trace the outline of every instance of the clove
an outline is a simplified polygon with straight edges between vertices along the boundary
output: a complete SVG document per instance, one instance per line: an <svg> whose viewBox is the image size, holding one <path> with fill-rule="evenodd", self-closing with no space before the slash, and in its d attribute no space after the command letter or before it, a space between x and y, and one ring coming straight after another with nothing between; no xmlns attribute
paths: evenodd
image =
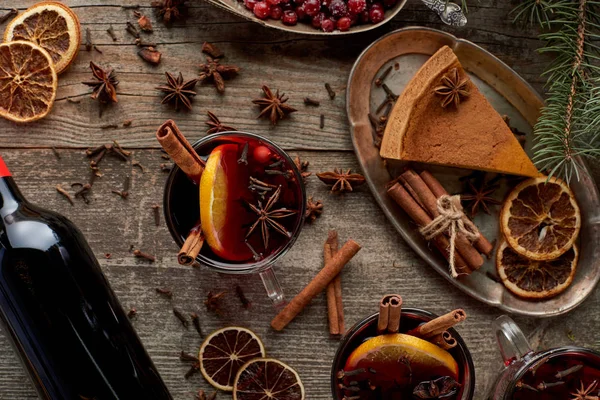
<svg viewBox="0 0 600 400"><path fill-rule="evenodd" d="M237 285L236 284L235 291L235 292L240 301L245 309L247 309L251 307L251 303L247 298L241 286Z"/></svg>
<svg viewBox="0 0 600 400"><path fill-rule="evenodd" d="M246 142L242 150L242 152L238 160L237 161L238 164L241 164L248 165L248 158L249 144L250 143Z"/></svg>
<svg viewBox="0 0 600 400"><path fill-rule="evenodd" d="M112 39L113 41L117 41L117 37L114 31L114 29L112 25L111 24L107 30L107 32Z"/></svg>
<svg viewBox="0 0 600 400"><path fill-rule="evenodd" d="M69 203L73 206L74 204L74 202L70 194L63 188L59 185L57 185L56 188L56 190L66 198Z"/></svg>
<svg viewBox="0 0 600 400"><path fill-rule="evenodd" d="M130 34L136 38L139 38L140 36L138 29L134 26L131 22L127 21L126 26L126 31Z"/></svg>
<svg viewBox="0 0 600 400"><path fill-rule="evenodd" d="M155 204L151 206L151 207L153 211L155 226L159 226L160 224L160 214L159 209L160 211L160 206L157 204Z"/></svg>
<svg viewBox="0 0 600 400"><path fill-rule="evenodd" d="M335 91L334 91L329 83L325 83L325 87L331 100L333 100L334 99L336 95Z"/></svg>
<svg viewBox="0 0 600 400"><path fill-rule="evenodd" d="M172 299L173 295L172 291L167 288L155 288L156 293L163 295L168 298L171 299Z"/></svg>
<svg viewBox="0 0 600 400"><path fill-rule="evenodd" d="M145 253L138 249L134 249L133 252L134 256L138 258L142 258L148 260L152 262L155 262L156 258L153 256L149 254Z"/></svg>
<svg viewBox="0 0 600 400"><path fill-rule="evenodd" d="M308 106L312 106L316 107L320 106L320 102L316 100L312 99L308 97L307 97L305 98L304 99L304 104Z"/></svg>
<svg viewBox="0 0 600 400"><path fill-rule="evenodd" d="M130 320L131 319L137 315L137 311L136 308L133 307L128 311L127 316Z"/></svg>
<svg viewBox="0 0 600 400"><path fill-rule="evenodd" d="M51 149L55 157L60 160L61 159L61 155L60 154L56 148L57 147L52 146Z"/></svg>
<svg viewBox="0 0 600 400"><path fill-rule="evenodd" d="M390 73L392 69L392 68L391 64L381 75L380 77L376 79L375 84L376 86L380 87L384 82L387 77Z"/></svg>
<svg viewBox="0 0 600 400"><path fill-rule="evenodd" d="M173 313L175 316L181 323L185 328L188 328L189 324L188 320L186 318L181 311L176 308L173 308Z"/></svg>
<svg viewBox="0 0 600 400"><path fill-rule="evenodd" d="M583 364L579 364L581 365L576 365L565 370L557 372L555 375L556 380L557 379L561 379L567 376L577 372L583 368Z"/></svg>
<svg viewBox="0 0 600 400"><path fill-rule="evenodd" d="M202 337L204 336L202 332L202 331L198 314L194 313L190 313L191 320L194 327L200 336Z"/></svg>

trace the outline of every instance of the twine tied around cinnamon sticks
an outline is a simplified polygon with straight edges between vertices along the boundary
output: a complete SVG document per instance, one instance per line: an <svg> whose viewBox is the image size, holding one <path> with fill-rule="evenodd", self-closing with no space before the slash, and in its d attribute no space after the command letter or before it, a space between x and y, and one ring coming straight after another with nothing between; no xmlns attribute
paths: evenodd
<svg viewBox="0 0 600 400"><path fill-rule="evenodd" d="M449 241L450 245L449 250L449 265L451 274L453 278L459 277L455 266L455 251L457 234L460 233L471 242L473 242L478 239L480 235L475 225L465 216L459 195L449 196L451 195L442 195L437 200L437 209L439 213L429 224L420 228L419 232L423 235L426 240L430 240L449 231L450 235Z"/></svg>

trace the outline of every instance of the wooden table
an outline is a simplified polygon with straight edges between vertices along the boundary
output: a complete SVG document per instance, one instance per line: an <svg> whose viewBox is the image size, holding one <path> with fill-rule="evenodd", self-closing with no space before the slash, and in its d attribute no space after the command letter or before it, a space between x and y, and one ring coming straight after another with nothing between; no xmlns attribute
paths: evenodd
<svg viewBox="0 0 600 400"><path fill-rule="evenodd" d="M366 46L386 32L406 26L423 25L446 30L477 43L498 56L541 91L544 81L540 74L549 60L537 55L536 29L522 29L511 24L508 14L516 2L488 0L471 1L468 26L462 29L450 29L417 1L410 1L396 19L382 28L364 35L325 38L300 36L267 29L196 0L190 0L190 18L168 29L152 17L155 32L145 38L158 43L164 58L158 67L151 67L139 58L132 37L125 32L125 21L134 21L133 12L120 6L137 4L136 0L67 0L103 53L82 51L70 69L60 77L56 103L50 115L40 122L19 126L0 120L0 151L27 199L68 216L82 229L124 308L137 307L138 314L133 323L175 399L191 399L199 388L210 389L199 374L184 380L188 366L178 360L180 350L195 352L201 341L196 331L184 329L171 312L172 306L200 314L205 332L230 325L244 325L262 336L269 355L289 363L299 371L310 399L330 399L330 365L339 341L328 337L325 297L320 296L281 334L268 327L274 313L257 276L237 277L221 276L203 269L182 267L176 261L177 249L163 222L156 228L150 205L161 203L165 173L161 171L162 156L153 133L164 120L172 117L192 141L204 135L207 110L212 110L227 124L269 137L290 152L310 161L310 171L316 172L337 167L357 169L345 113L345 85L352 63ZM313 176L309 178L308 192L325 203L325 212L313 225L306 225L296 245L277 266L278 275L289 297L297 293L322 266L322 244L330 228L338 229L342 240L353 238L364 247L343 273L346 320L350 326L375 310L377 299L386 292L402 293L406 306L423 307L439 314L460 306L469 313L469 321L459 328L474 358L477 376L476 399L481 399L501 366L490 323L500 312L469 298L432 270L406 245L381 212L366 186L350 194L335 197ZM226 83L226 93L220 96L211 84L198 85L193 112L177 112L161 103L155 87L165 82L164 71L181 72L188 80L198 73L198 64L204 60L199 50L205 40L216 44L226 53L225 63L241 66L240 76ZM600 348L595 325L600 322L600 292L596 291L582 306L564 317L545 320L515 317L535 347L544 348L570 344ZM90 172L84 149L115 140L131 150L146 171L108 156L101 164L104 175L94 183L89 205L77 200L73 207L54 189L57 184L67 187L74 182L86 182ZM5 337L0 335L0 399L33 399L38 398ZM90 78L89 61L114 67L119 77L119 101L99 117L98 104L89 98L90 88L79 83ZM263 83L286 93L299 111L273 129L266 120L256 120L257 108L249 102L259 96ZM227 290L225 314L221 317L206 312L203 302L209 290ZM232 290L239 282L253 303L251 310L242 310ZM155 264L134 258L129 250L131 244L157 256ZM125 200L110 192L121 187L126 175L131 176L130 197ZM155 287L169 287L175 292L172 302L155 293ZM303 106L302 99L307 96L322 101L319 108ZM323 86L328 81L338 95L331 102ZM152 16L148 0L140 0L142 13ZM0 1L2 13L14 5L14 1ZM118 40L113 42L106 31L112 24ZM36 0L18 1L21 8L30 7ZM325 114L325 128L319 129L320 113ZM127 119L134 120L130 128L120 126ZM53 156L52 145L60 152L60 160ZM102 129L108 124L119 124L118 129Z"/></svg>

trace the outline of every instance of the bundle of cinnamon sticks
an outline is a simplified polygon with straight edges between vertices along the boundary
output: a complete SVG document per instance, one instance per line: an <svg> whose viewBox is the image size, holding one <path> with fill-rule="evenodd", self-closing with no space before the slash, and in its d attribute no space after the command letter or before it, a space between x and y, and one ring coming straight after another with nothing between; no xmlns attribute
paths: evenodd
<svg viewBox="0 0 600 400"><path fill-rule="evenodd" d="M168 120L159 127L156 133L157 140L173 161L193 182L198 183L204 170L204 162L200 158L173 120ZM204 243L204 236L202 232L200 222L197 223L190 231L178 255L178 262L182 265L193 265Z"/></svg>
<svg viewBox="0 0 600 400"><path fill-rule="evenodd" d="M411 169L407 170L399 176L388 190L388 194L393 198L419 227L426 227L440 214L438 210L438 198L448 194L438 180L427 170L418 173ZM462 233L458 233L454 244L456 251L454 255L454 265L458 274L468 274L480 268L484 262L482 255L490 256L493 250L493 245L479 232L478 238L473 242L469 241ZM431 241L448 261L450 257L450 245L449 238L450 234L446 232L432 238ZM469 218L464 215L464 219Z"/></svg>

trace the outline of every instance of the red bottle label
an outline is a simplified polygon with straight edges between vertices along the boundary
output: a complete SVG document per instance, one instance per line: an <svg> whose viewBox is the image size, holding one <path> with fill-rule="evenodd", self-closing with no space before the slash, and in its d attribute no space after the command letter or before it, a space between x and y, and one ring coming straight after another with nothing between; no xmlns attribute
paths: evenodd
<svg viewBox="0 0 600 400"><path fill-rule="evenodd" d="M0 157L0 178L3 177L12 176L12 175L9 170L1 156Z"/></svg>

